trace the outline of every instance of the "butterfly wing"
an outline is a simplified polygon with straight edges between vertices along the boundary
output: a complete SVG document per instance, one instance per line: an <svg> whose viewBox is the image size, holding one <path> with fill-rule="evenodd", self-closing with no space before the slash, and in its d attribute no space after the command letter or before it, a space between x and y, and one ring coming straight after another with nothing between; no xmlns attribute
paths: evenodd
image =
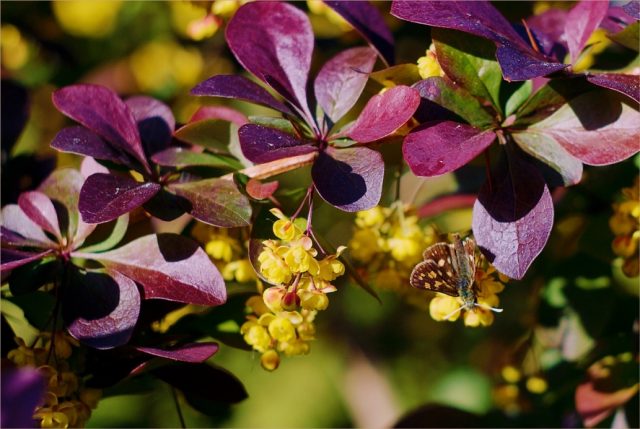
<svg viewBox="0 0 640 429"><path fill-rule="evenodd" d="M475 242L472 238L468 237L464 240L464 249L469 259L470 263L471 273L475 274L476 270L477 263L476 252L476 246Z"/></svg>
<svg viewBox="0 0 640 429"><path fill-rule="evenodd" d="M414 268L410 276L410 283L413 287L441 293L455 297L459 295L457 284L456 275L451 265L440 266L432 258L418 263Z"/></svg>

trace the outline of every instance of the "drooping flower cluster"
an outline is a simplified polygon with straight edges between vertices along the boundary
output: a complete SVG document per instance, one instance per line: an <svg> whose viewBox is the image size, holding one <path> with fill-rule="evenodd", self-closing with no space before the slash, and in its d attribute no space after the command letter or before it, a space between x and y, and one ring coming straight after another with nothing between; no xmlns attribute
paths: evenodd
<svg viewBox="0 0 640 429"><path fill-rule="evenodd" d="M27 345L23 339L16 337L17 348L9 351L7 357L14 364L19 367L31 366L37 368L45 379L47 388L42 405L35 409L33 418L38 421L41 428L55 428L84 427L101 396L101 390L83 387L83 382L72 368L70 361L74 347L78 347L79 343L65 332L58 331L54 333L41 333L36 340L33 345Z"/></svg>
<svg viewBox="0 0 640 429"><path fill-rule="evenodd" d="M637 177L634 186L622 189L622 200L613 205L614 213L608 222L612 231L616 236L612 243L612 247L615 254L623 258L622 272L629 277L634 277L638 276L640 272L639 259L640 255L639 251L640 231L640 177Z"/></svg>
<svg viewBox="0 0 640 429"><path fill-rule="evenodd" d="M325 255L322 259L318 258L318 250L314 248L306 220L299 218L292 220L287 217L278 209L272 209L272 213L279 219L273 224L273 231L278 240L264 240L263 249L258 258L260 274L273 286L264 290L262 297L254 296L248 300L247 305L252 312L241 328L245 341L262 354L261 361L263 367L268 370L275 370L279 363L279 353L289 356L305 354L309 352L309 342L314 339L315 332L314 319L318 311L325 310L330 302L326 294L337 290L331 282L345 273L345 268L338 258L345 248L340 246L335 254Z"/></svg>
<svg viewBox="0 0 640 429"><path fill-rule="evenodd" d="M426 79L430 77L443 76L445 75L437 59L434 45L433 42L426 51L424 56L418 58L417 62L418 70L419 74L422 79Z"/></svg>

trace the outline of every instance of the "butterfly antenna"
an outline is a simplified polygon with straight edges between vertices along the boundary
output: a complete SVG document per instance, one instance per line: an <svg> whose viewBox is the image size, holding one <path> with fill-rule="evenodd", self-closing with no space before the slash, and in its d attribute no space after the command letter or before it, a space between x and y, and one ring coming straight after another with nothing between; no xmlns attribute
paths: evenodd
<svg viewBox="0 0 640 429"><path fill-rule="evenodd" d="M474 305L481 308L492 311L498 313L504 312L503 311L503 309L501 308L490 307L490 306L482 304L475 303Z"/></svg>
<svg viewBox="0 0 640 429"><path fill-rule="evenodd" d="M465 307L461 306L454 311L450 313L446 316L442 319L444 320L447 320L454 315L459 312Z"/></svg>

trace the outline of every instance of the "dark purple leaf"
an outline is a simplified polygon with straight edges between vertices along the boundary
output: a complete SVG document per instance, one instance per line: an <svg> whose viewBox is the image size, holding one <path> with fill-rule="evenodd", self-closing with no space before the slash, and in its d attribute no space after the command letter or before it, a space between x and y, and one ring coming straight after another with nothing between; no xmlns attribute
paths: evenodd
<svg viewBox="0 0 640 429"><path fill-rule="evenodd" d="M383 16L378 9L367 1L327 1L324 2L340 15L359 32L380 55L380 56L387 65L393 65L395 62L395 52L393 36L390 30L386 24Z"/></svg>
<svg viewBox="0 0 640 429"><path fill-rule="evenodd" d="M136 121L141 140L144 148L146 156L150 156L159 151L167 147L171 141L173 132L175 128L175 119L169 107L160 101L151 97L143 96L137 96L126 99L125 103L131 111Z"/></svg>
<svg viewBox="0 0 640 429"><path fill-rule="evenodd" d="M47 237L43 230L25 214L23 210L16 204L9 204L2 208L2 226L7 229L16 233L27 239L41 243L41 247L54 247L55 243Z"/></svg>
<svg viewBox="0 0 640 429"><path fill-rule="evenodd" d="M369 101L359 116L354 125L347 130L345 134L352 139L360 143L366 143L375 141L383 138L391 134L407 122L413 115L420 103L420 95L415 89L405 86L396 86L380 94L373 96Z"/></svg>
<svg viewBox="0 0 640 429"><path fill-rule="evenodd" d="M234 403L239 402L247 398L247 393L242 384L237 378L225 369L205 364L179 363L165 366L153 370L154 375L174 387L182 391L188 398L193 395L200 399L211 401L227 403Z"/></svg>
<svg viewBox="0 0 640 429"><path fill-rule="evenodd" d="M628 15L632 16L635 20L640 20L640 1L635 0L631 0L631 1L624 5L622 8Z"/></svg>
<svg viewBox="0 0 640 429"><path fill-rule="evenodd" d="M0 249L1 255L0 271L5 272L37 260L41 259L51 253L52 253L52 250L48 250L43 252L38 253L26 252L14 249L6 248Z"/></svg>
<svg viewBox="0 0 640 429"><path fill-rule="evenodd" d="M143 183L137 182L131 178L122 176L116 176L109 174L98 173L87 178L81 190L79 202L79 210L83 221L87 223L103 223L114 219L142 205L160 191L161 187L158 183Z"/></svg>
<svg viewBox="0 0 640 429"><path fill-rule="evenodd" d="M543 13L529 17L526 21L528 27L535 35L540 48L546 55L562 61L566 55L567 47L566 41L564 37L565 26L567 18L567 10L551 8Z"/></svg>
<svg viewBox="0 0 640 429"><path fill-rule="evenodd" d="M65 294L63 305L63 315L68 332L75 338L81 341L88 346L99 349L107 349L126 344L129 340L139 316L141 299L137 286L133 280L116 271L101 272L97 271L75 272L73 280L69 282Z"/></svg>
<svg viewBox="0 0 640 429"><path fill-rule="evenodd" d="M237 59L247 70L272 87L287 99L297 105L310 121L312 116L309 111L306 93L306 85L312 57L314 38L310 23L305 13L290 4L275 2L257 2L246 4L239 8L229 22L225 33L228 45Z"/></svg>
<svg viewBox="0 0 640 429"><path fill-rule="evenodd" d="M203 305L217 306L226 301L226 290L222 277L205 252L193 240L174 234L160 234L141 237L117 249L98 254L73 253L72 256L95 260L103 264L110 270L117 271L142 285L144 290L143 299L159 299Z"/></svg>
<svg viewBox="0 0 640 429"><path fill-rule="evenodd" d="M177 147L171 147L153 155L152 159L154 163L163 166L181 167L200 166L233 170L241 169L242 165L233 158L215 154L200 152L196 152L185 148Z"/></svg>
<svg viewBox="0 0 640 429"><path fill-rule="evenodd" d="M565 24L565 36L571 58L571 63L575 63L578 57L592 33L597 29L600 23L606 16L609 3L608 0L582 0L569 11Z"/></svg>
<svg viewBox="0 0 640 429"><path fill-rule="evenodd" d="M250 224L251 216L251 206L247 197L242 194L231 180L215 178L198 181L170 185L170 189L179 196L187 200L185 209L194 217L203 222L216 226L225 228L246 226Z"/></svg>
<svg viewBox="0 0 640 429"><path fill-rule="evenodd" d="M314 82L314 90L317 101L329 118L336 124L355 104L363 91L376 60L376 53L372 49L364 47L347 49L335 56L322 67Z"/></svg>
<svg viewBox="0 0 640 429"><path fill-rule="evenodd" d="M62 152L72 153L92 157L98 159L111 161L117 164L121 164L133 168L135 165L134 161L127 155L108 143L92 131L82 126L68 127L63 129L56 135L51 143L51 147Z"/></svg>
<svg viewBox="0 0 640 429"><path fill-rule="evenodd" d="M17 368L3 368L1 376L1 402L0 427L5 428L31 428L35 427L35 420L32 418L36 407L42 403L45 394L47 381L36 368L31 367Z"/></svg>
<svg viewBox="0 0 640 429"><path fill-rule="evenodd" d="M514 279L522 279L530 265L543 249L549 237L553 224L553 203L548 189L542 177L535 167L519 157L514 151L508 158L508 167L504 161L491 175L492 179L482 187L473 209L473 231L477 244L488 259L500 272Z"/></svg>
<svg viewBox="0 0 640 429"><path fill-rule="evenodd" d="M403 147L404 158L414 174L418 176L436 176L456 170L472 160L491 144L497 138L493 131L484 131L468 125L450 121L433 121L425 124L415 129L405 137Z"/></svg>
<svg viewBox="0 0 640 429"><path fill-rule="evenodd" d="M293 112L284 104L276 99L266 90L257 84L242 76L236 75L216 75L202 82L191 90L192 95L230 98L243 100L262 105L292 116Z"/></svg>
<svg viewBox="0 0 640 429"><path fill-rule="evenodd" d="M565 148L569 153L586 164L593 165L606 165L619 162L633 155L639 151L638 136L640 132L640 116L637 107L633 107L626 103L627 99L613 92L607 91L593 91L575 98L544 120L531 126L526 130L552 138Z"/></svg>
<svg viewBox="0 0 640 429"><path fill-rule="evenodd" d="M79 84L65 87L54 92L52 98L53 102L57 109L67 116L85 126L117 147L133 156L149 171L149 168L140 138L134 115L124 102L111 90L102 86L86 84Z"/></svg>
<svg viewBox="0 0 640 429"><path fill-rule="evenodd" d="M0 240L3 247L27 247L46 248L50 246L41 242L26 238L19 234L4 227L5 226L0 226Z"/></svg>
<svg viewBox="0 0 640 429"><path fill-rule="evenodd" d="M144 353L155 356L176 361L194 363L202 363L212 356L218 351L219 347L217 343L189 343L169 350L149 347L136 347L136 349Z"/></svg>
<svg viewBox="0 0 640 429"><path fill-rule="evenodd" d="M254 124L246 124L239 129L238 134L241 148L244 155L247 159L255 163L263 163L283 158L305 154L312 152L317 151L316 147L285 132L272 128Z"/></svg>
<svg viewBox="0 0 640 429"><path fill-rule="evenodd" d="M328 147L325 151L321 151L312 168L312 177L316 188L321 197L333 206L348 212L352 212L370 209L379 203L381 195L384 172L384 163L381 156L377 151L364 147L354 147L339 149Z"/></svg>
<svg viewBox="0 0 640 429"><path fill-rule="evenodd" d="M528 48L522 48L513 44L506 44L497 47L496 57L501 67L504 79L508 81L522 81L541 76L546 76L564 69L569 65L556 62L545 58L540 54Z"/></svg>
<svg viewBox="0 0 640 429"><path fill-rule="evenodd" d="M185 214L184 203L183 199L168 191L167 188L163 188L157 193L151 199L143 204L143 208L154 217L165 222L170 222Z"/></svg>
<svg viewBox="0 0 640 429"><path fill-rule="evenodd" d="M25 214L41 228L46 231L52 234L61 242L62 238L57 213L52 201L43 193L39 191L29 191L21 194L18 200L18 204Z"/></svg>
<svg viewBox="0 0 640 429"><path fill-rule="evenodd" d="M640 102L640 76L636 75L632 75L612 73L595 73L593 74L588 74L586 78L588 81L596 85L617 91L630 97L637 102Z"/></svg>

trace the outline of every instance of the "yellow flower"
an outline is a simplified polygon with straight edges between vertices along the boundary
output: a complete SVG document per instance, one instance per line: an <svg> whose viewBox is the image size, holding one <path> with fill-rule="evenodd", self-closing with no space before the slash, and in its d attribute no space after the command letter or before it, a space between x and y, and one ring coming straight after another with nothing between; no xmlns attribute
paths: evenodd
<svg viewBox="0 0 640 429"><path fill-rule="evenodd" d="M273 223L273 231L275 236L282 240L288 241L292 241L297 239L302 236L303 232L296 224L288 219L280 219Z"/></svg>
<svg viewBox="0 0 640 429"><path fill-rule="evenodd" d="M260 317L262 323L268 323L268 331L272 338L280 342L293 341L296 337L296 333L294 325L289 318L280 316L266 315Z"/></svg>
<svg viewBox="0 0 640 429"><path fill-rule="evenodd" d="M473 327L484 326L488 326L492 324L494 320L494 315L492 311L481 307L476 307L464 313L464 320L465 326ZM477 299L479 305L497 308L499 304L499 298L495 295L490 295L486 297L478 296Z"/></svg>
<svg viewBox="0 0 640 429"><path fill-rule="evenodd" d="M318 290L302 290L297 293L300 298L300 304L303 308L311 310L324 310L328 307L329 303L329 299L325 293Z"/></svg>
<svg viewBox="0 0 640 429"><path fill-rule="evenodd" d="M609 221L610 228L616 236L612 244L612 248L615 254L624 258L622 265L622 270L625 275L629 277L636 277L640 273L639 250L638 243L640 239L640 176L638 176L633 186L622 190L623 197L621 201L613 205L614 213Z"/></svg>
<svg viewBox="0 0 640 429"><path fill-rule="evenodd" d="M251 262L247 259L241 259L234 261L230 262L223 267L222 272L223 278L228 281L235 280L240 283L245 283L256 279L256 275Z"/></svg>
<svg viewBox="0 0 640 429"><path fill-rule="evenodd" d="M225 233L220 233L218 234L211 234L209 241L206 243L205 248L206 253L213 259L229 262L233 259L234 253L239 250L239 244L234 238L229 236Z"/></svg>
<svg viewBox="0 0 640 429"><path fill-rule="evenodd" d="M486 296L499 293L504 290L504 283L508 282L508 277L498 273L491 264L486 270L479 268L476 271L475 280L479 290L479 295ZM498 279L494 278L497 274Z"/></svg>
<svg viewBox="0 0 640 429"><path fill-rule="evenodd" d="M519 382L521 378L521 374L519 370L513 366L509 365L502 368L501 373L503 379L509 383L515 383Z"/></svg>
<svg viewBox="0 0 640 429"><path fill-rule="evenodd" d="M310 347L308 343L299 339L292 339L292 340L280 342L278 344L278 350L282 352L287 356L293 356L297 355L308 354L310 350Z"/></svg>
<svg viewBox="0 0 640 429"><path fill-rule="evenodd" d="M106 1L98 0L93 0L89 2L85 0L66 0L62 1L58 0L53 2L52 6L55 17L63 29L68 33L74 36L94 38L100 38L108 35L112 32L117 21L118 14L122 5L122 1L116 0L110 0Z"/></svg>
<svg viewBox="0 0 640 429"><path fill-rule="evenodd" d="M155 321L152 323L151 327L154 332L165 333L182 318L187 315L202 312L206 307L194 305L195 304L189 304L179 308L166 314L161 320Z"/></svg>
<svg viewBox="0 0 640 429"><path fill-rule="evenodd" d="M363 263L369 262L381 250L378 244L378 236L372 229L360 229L355 231L353 236L349 244L350 254L354 259Z"/></svg>
<svg viewBox="0 0 640 429"><path fill-rule="evenodd" d="M607 36L607 32L603 29L596 29L591 35L585 45L588 47L581 56L579 56L576 62L573 66L573 72L580 72L591 68L595 62L595 56L605 50L611 44L611 40Z"/></svg>
<svg viewBox="0 0 640 429"><path fill-rule="evenodd" d="M45 362L46 358L46 351L42 348L32 348L27 346L22 338L16 337L15 340L18 345L18 348L9 351L7 356L12 362L18 366L38 366Z"/></svg>
<svg viewBox="0 0 640 429"><path fill-rule="evenodd" d="M334 280L338 277L342 276L345 272L345 267L342 262L337 259L335 255L332 255L325 258L319 262L319 269L318 278L329 282Z"/></svg>
<svg viewBox="0 0 640 429"><path fill-rule="evenodd" d="M430 77L444 76L444 73L440 66L435 53L435 48L433 44L425 51L425 56L418 58L417 63L418 67L418 71L422 79L426 79Z"/></svg>
<svg viewBox="0 0 640 429"><path fill-rule="evenodd" d="M278 248L276 243L272 240L265 241L263 250L258 257L258 260L260 264L260 272L266 279L268 281L273 284L287 284L291 281L292 275L290 267L278 253Z"/></svg>
<svg viewBox="0 0 640 429"><path fill-rule="evenodd" d="M13 25L9 24L2 24L0 32L0 45L2 49L2 53L1 57L3 66L11 70L18 70L27 64L30 52L28 40L24 37L23 37L19 29Z"/></svg>
<svg viewBox="0 0 640 429"><path fill-rule="evenodd" d="M457 298L441 294L437 294L431 301L429 307L430 314L433 319L437 321L443 321L449 314L450 316L447 320L452 322L458 319L460 315L460 312L454 312L461 307L461 302Z"/></svg>
<svg viewBox="0 0 640 429"><path fill-rule="evenodd" d="M369 228L373 227L380 226L384 223L385 219L385 214L382 207L376 206L372 208L364 211L357 212L355 222L358 227L363 228Z"/></svg>
<svg viewBox="0 0 640 429"><path fill-rule="evenodd" d="M240 331L246 343L252 346L256 350L263 353L271 347L271 338L266 328L254 320L251 320L246 322L241 326Z"/></svg>
<svg viewBox="0 0 640 429"><path fill-rule="evenodd" d="M289 249L285 251L283 255L285 262L293 273L301 273L308 272L312 275L318 275L320 267L318 261L314 258L316 255L316 251L312 247L312 242L310 238L305 235L297 240L292 242Z"/></svg>
<svg viewBox="0 0 640 429"><path fill-rule="evenodd" d="M271 349L264 352L261 356L261 364L264 369L268 371L273 371L278 368L280 361L279 355L275 350Z"/></svg>
<svg viewBox="0 0 640 429"><path fill-rule="evenodd" d="M68 359L71 355L73 350L72 346L78 347L79 343L76 339L67 334L63 331L55 331L53 340L54 344L54 351L57 358L64 359ZM50 339L48 339L45 344L44 349L48 352L51 346L52 342ZM42 333L41 335L43 338L50 338L52 334L48 333Z"/></svg>
<svg viewBox="0 0 640 429"><path fill-rule="evenodd" d="M254 295L247 300L246 305L254 313L258 316L260 316L263 314L267 313L271 310L266 306L262 296L258 295Z"/></svg>
<svg viewBox="0 0 640 429"><path fill-rule="evenodd" d="M282 300L287 291L286 287L271 287L266 289L263 293L263 303L267 306L269 310L275 313L283 311Z"/></svg>
<svg viewBox="0 0 640 429"><path fill-rule="evenodd" d="M538 394L542 394L547 390L548 386L546 380L540 377L536 376L532 376L527 379L526 383L526 387L531 393Z"/></svg>

